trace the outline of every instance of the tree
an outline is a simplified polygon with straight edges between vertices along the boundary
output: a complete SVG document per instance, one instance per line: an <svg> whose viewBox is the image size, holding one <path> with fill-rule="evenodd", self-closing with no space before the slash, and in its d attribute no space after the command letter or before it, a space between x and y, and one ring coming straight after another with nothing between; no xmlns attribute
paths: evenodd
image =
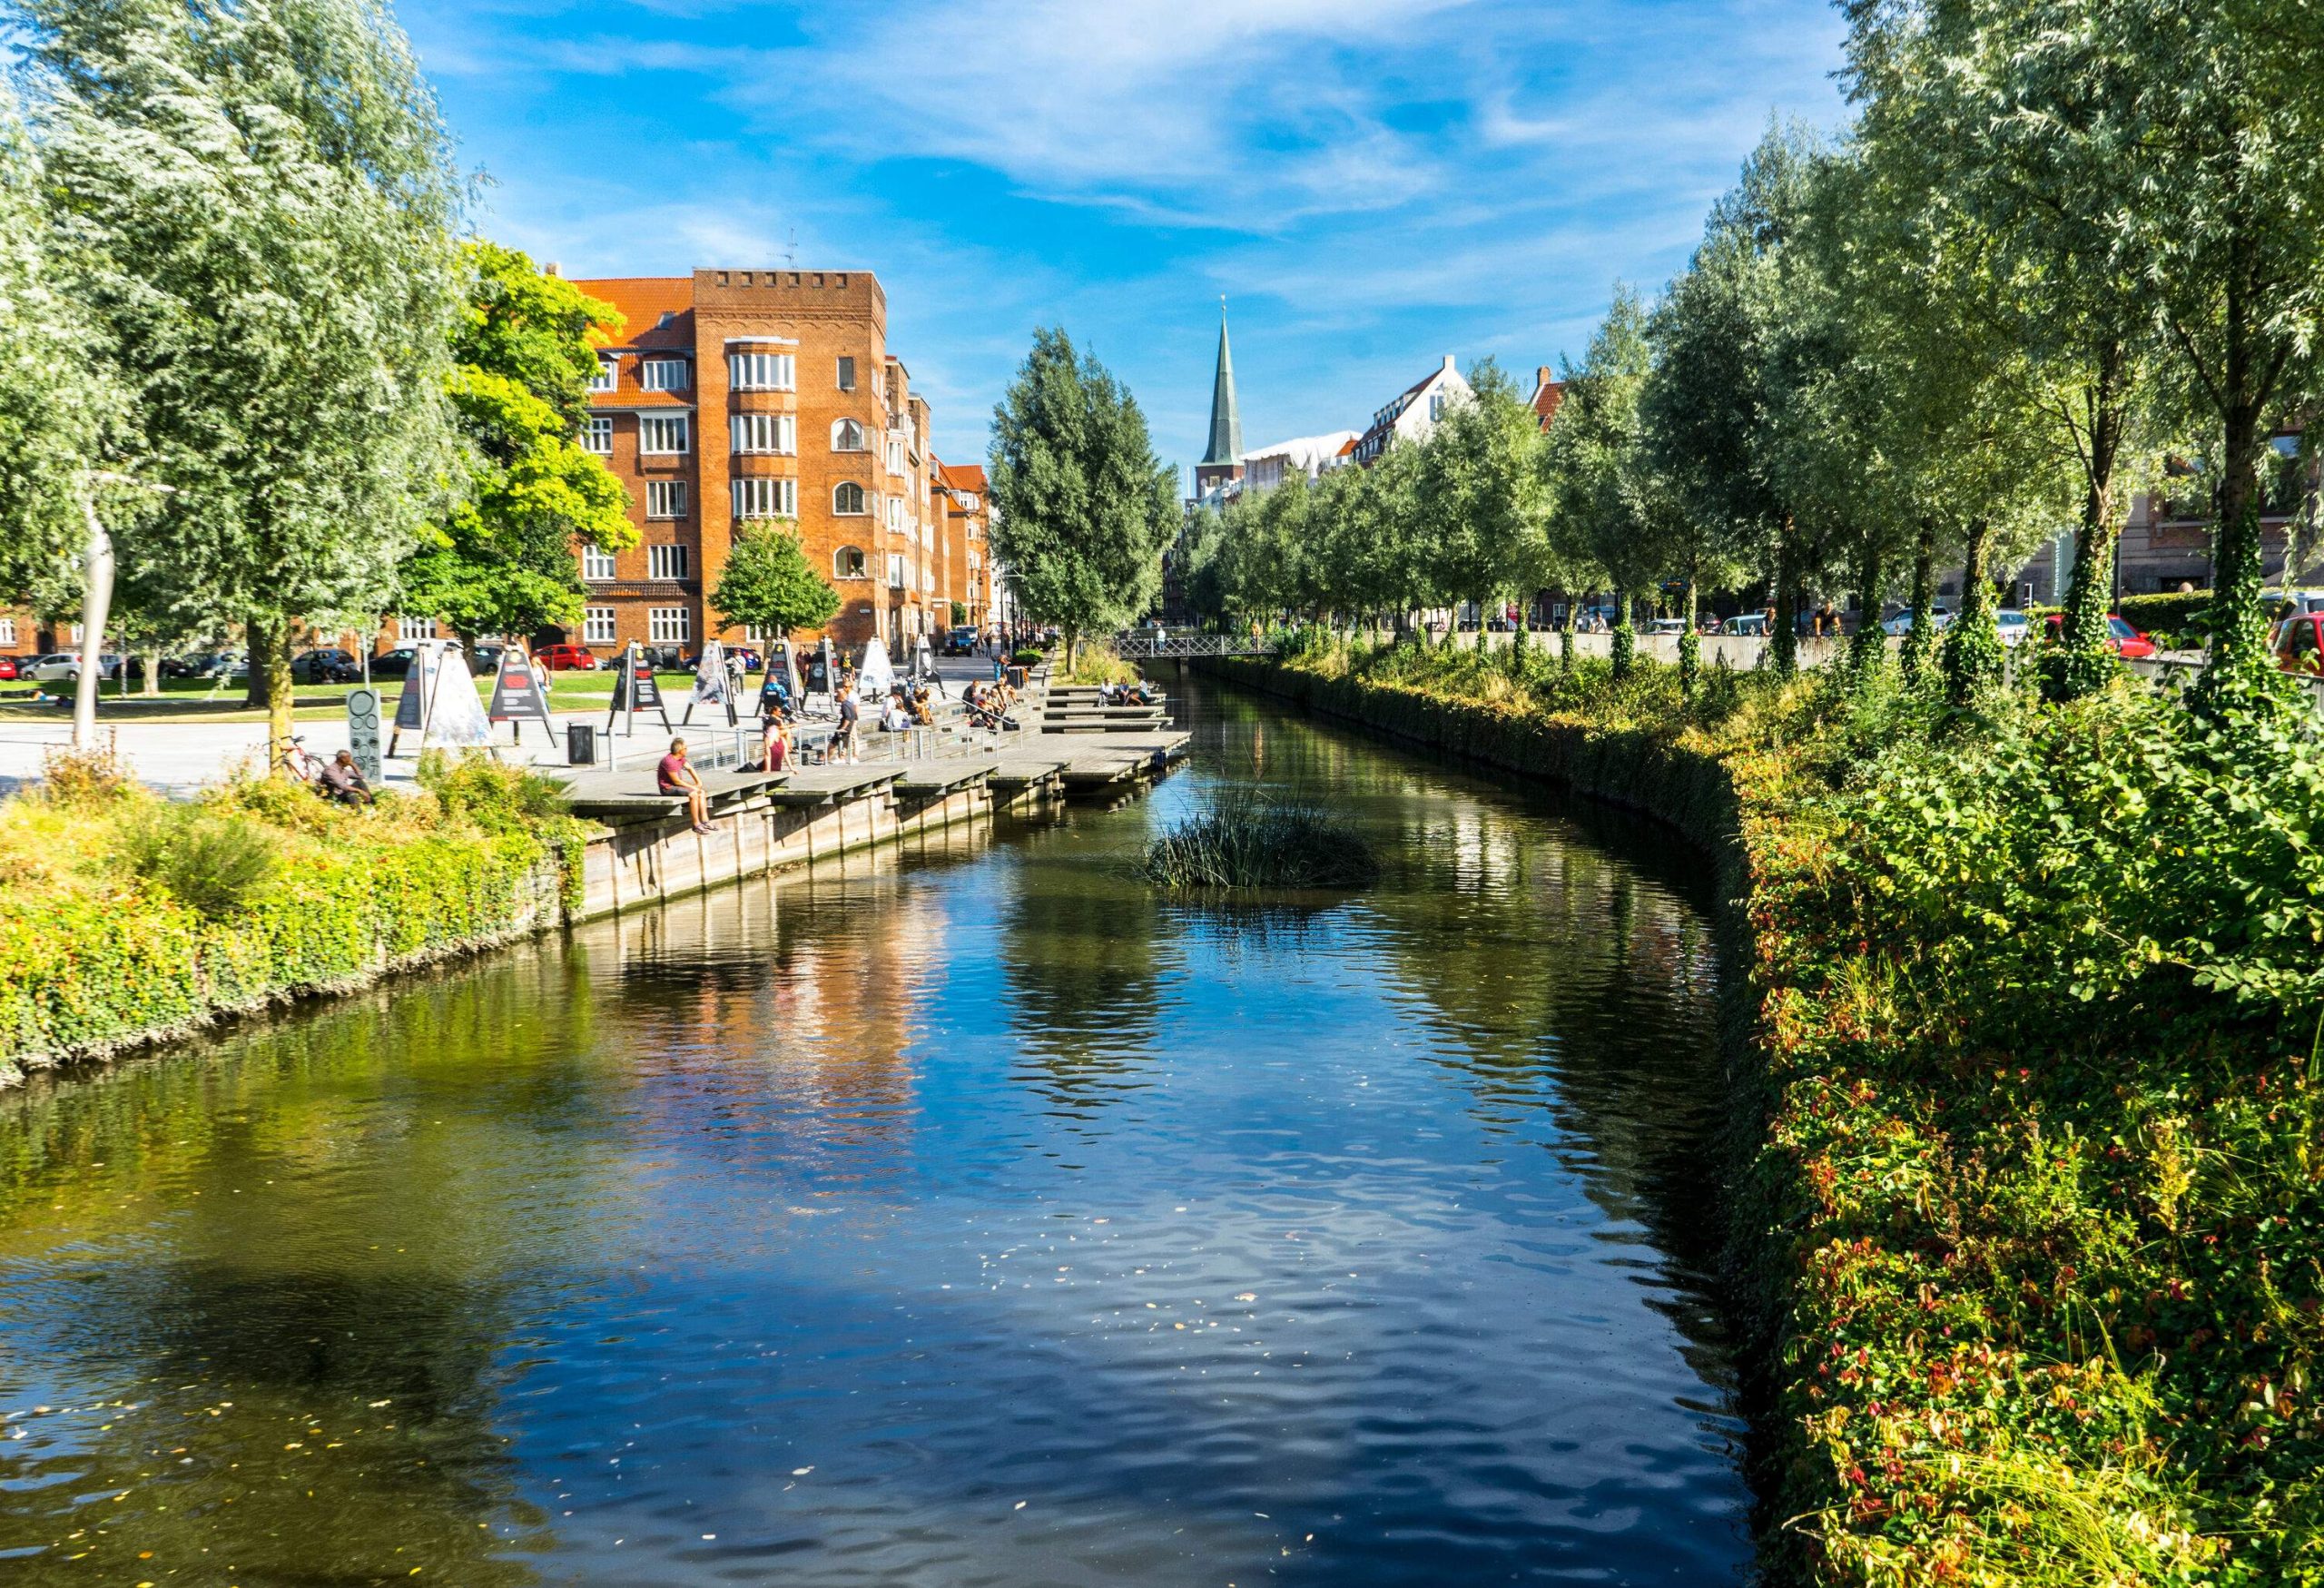
<svg viewBox="0 0 2324 1588"><path fill-rule="evenodd" d="M40 197L41 163L5 80L0 80L0 577L12 591L71 582L68 567L85 534L83 503L117 412L95 354L95 330L57 280L57 261L51 256L61 241L47 224Z"/></svg>
<svg viewBox="0 0 2324 1588"><path fill-rule="evenodd" d="M1078 354L1062 330L1043 328L995 413L990 492L996 520L990 532L994 561L1006 566L1022 611L1036 620L1057 623L1066 635L1069 665L1084 634L1126 623L1147 607L1160 580L1160 556L1179 525L1176 472L1156 459L1143 416L1134 399L1093 356Z"/></svg>
<svg viewBox="0 0 2324 1588"><path fill-rule="evenodd" d="M609 552L637 542L625 492L600 459L578 444L588 409L588 385L598 366L597 339L619 333L619 312L560 279L539 272L523 252L477 241L461 251L468 279L466 303L454 334L451 399L470 453L465 493L401 567L401 611L438 618L466 637L576 626L586 597L575 557L576 541Z"/></svg>
<svg viewBox="0 0 2324 1588"><path fill-rule="evenodd" d="M1550 523L1570 559L1602 568L1613 587L1616 610L1612 651L1616 676L1628 674L1634 654L1633 602L1664 572L1659 557L1675 537L1671 524L1679 504L1646 447L1640 401L1651 363L1646 312L1635 292L1618 284L1605 319L1593 335L1582 365L1565 368L1565 393L1548 435L1550 477L1554 503Z"/></svg>
<svg viewBox="0 0 2324 1588"><path fill-rule="evenodd" d="M1537 416L1495 362L1488 358L1470 370L1471 394L1452 403L1418 450L1415 504L1424 535L1419 548L1426 591L1444 604L1475 601L1482 616L1488 605L1508 595L1541 560L1548 504L1541 461L1541 435Z"/></svg>
<svg viewBox="0 0 2324 1588"><path fill-rule="evenodd" d="M460 191L436 109L401 35L375 0L290 0L278 5L145 3L110 7L33 0L23 10L37 94L34 106L75 301L90 304L135 429L123 447L133 473L168 493L120 535L126 553L167 574L186 600L244 626L251 642L253 694L263 694L276 735L290 732L291 624L384 610L400 562L448 492L458 456L448 399L448 333L459 295L453 242Z"/></svg>
<svg viewBox="0 0 2324 1588"><path fill-rule="evenodd" d="M788 521L772 520L749 523L742 530L710 596L710 605L728 625L743 625L771 635L824 625L839 611L842 599L811 563Z"/></svg>

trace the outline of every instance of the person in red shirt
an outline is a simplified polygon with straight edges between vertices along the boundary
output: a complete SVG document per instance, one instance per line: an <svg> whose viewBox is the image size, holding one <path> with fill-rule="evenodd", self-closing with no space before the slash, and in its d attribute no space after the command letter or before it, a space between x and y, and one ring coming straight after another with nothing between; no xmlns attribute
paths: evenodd
<svg viewBox="0 0 2324 1588"><path fill-rule="evenodd" d="M687 801L689 816L697 833L707 834L714 831L708 821L706 792L697 774L688 762L685 741L682 737L672 740L670 751L656 765L657 789L664 794L683 794Z"/></svg>

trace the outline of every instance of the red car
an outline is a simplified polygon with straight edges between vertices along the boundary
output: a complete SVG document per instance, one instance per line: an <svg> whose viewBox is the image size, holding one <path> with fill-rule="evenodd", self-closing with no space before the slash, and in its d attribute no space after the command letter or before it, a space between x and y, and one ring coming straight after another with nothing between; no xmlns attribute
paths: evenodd
<svg viewBox="0 0 2324 1588"><path fill-rule="evenodd" d="M12 681L18 678L18 669L16 658L11 656L0 656L0 680Z"/></svg>
<svg viewBox="0 0 2324 1588"><path fill-rule="evenodd" d="M566 644L560 644L545 647L537 654L535 660L545 669L551 672L565 670L597 670L601 665L598 657L584 646Z"/></svg>
<svg viewBox="0 0 2324 1588"><path fill-rule="evenodd" d="M2286 618L2277 626L2271 647L2280 667L2291 672L2324 675L2324 613L2303 613Z"/></svg>
<svg viewBox="0 0 2324 1588"><path fill-rule="evenodd" d="M2119 616L2109 614L2108 620L2112 645L2117 655L2126 659L2146 658L2157 655L2157 648L2149 638ZM2047 636L2053 643L2060 639L2063 624L2063 614L2052 613L2046 619Z"/></svg>

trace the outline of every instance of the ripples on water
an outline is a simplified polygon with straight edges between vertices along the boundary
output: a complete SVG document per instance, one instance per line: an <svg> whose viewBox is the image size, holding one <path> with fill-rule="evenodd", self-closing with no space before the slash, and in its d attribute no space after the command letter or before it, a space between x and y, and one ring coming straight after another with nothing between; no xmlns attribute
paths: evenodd
<svg viewBox="0 0 2324 1588"><path fill-rule="evenodd" d="M1198 764L1141 804L985 839L964 832L783 883L745 886L74 1083L0 1100L0 1573L9 1583L437 1583L1394 1584L1737 1582L1747 1556L1719 1336L1700 1298L1710 1225L1713 956L1690 859L1662 836L1551 809L1232 700L1202 701ZM1379 839L1389 873L1363 895L1257 912L1166 904L1130 873L1144 835L1226 775L1327 797Z"/></svg>

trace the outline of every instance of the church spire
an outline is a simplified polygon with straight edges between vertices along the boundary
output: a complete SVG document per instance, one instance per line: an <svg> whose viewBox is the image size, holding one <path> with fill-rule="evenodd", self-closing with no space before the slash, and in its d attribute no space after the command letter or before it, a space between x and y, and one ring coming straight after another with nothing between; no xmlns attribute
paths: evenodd
<svg viewBox="0 0 2324 1588"><path fill-rule="evenodd" d="M1218 345L1207 449L1199 468L1229 469L1239 463L1242 449L1241 434L1226 318L1225 299L1221 298L1221 327Z"/></svg>

